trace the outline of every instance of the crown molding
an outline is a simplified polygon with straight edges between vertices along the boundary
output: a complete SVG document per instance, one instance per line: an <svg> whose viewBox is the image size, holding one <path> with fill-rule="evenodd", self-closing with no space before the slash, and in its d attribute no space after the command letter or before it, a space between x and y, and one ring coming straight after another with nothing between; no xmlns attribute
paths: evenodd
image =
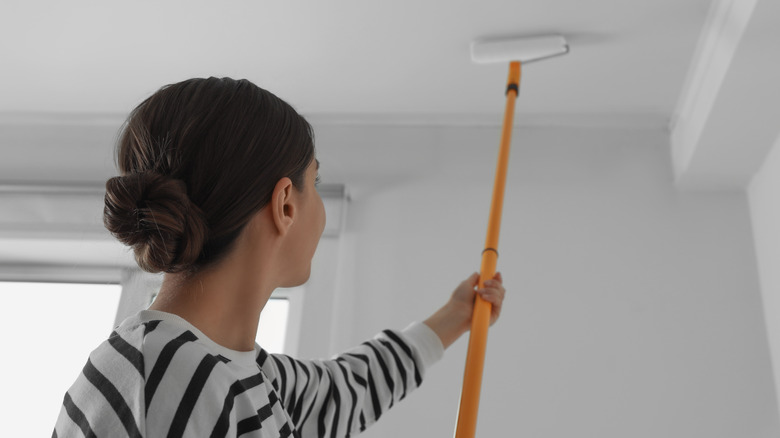
<svg viewBox="0 0 780 438"><path fill-rule="evenodd" d="M304 115L315 126L360 126L407 127L500 128L503 122L503 114L499 113L488 114L484 113L464 114L424 114L406 113L384 114L379 113L351 114L315 114ZM521 128L590 128L613 129L652 129L669 130L669 115L652 111L642 112L584 113L525 113L518 111L515 116L514 126Z"/></svg>
<svg viewBox="0 0 780 438"><path fill-rule="evenodd" d="M715 0L712 4L706 18L681 92L670 120L670 131L675 132L678 125L683 124L692 118L693 113L700 111L702 107L711 102L704 102L708 98L714 99L715 93L711 93L713 89L717 90L722 82L742 34L756 4L756 0Z"/></svg>
<svg viewBox="0 0 780 438"><path fill-rule="evenodd" d="M128 114L114 113L76 113L54 112L0 112L0 125L35 126L101 126L118 127L123 124Z"/></svg>
<svg viewBox="0 0 780 438"><path fill-rule="evenodd" d="M303 113L304 117L314 126L333 127L368 127L372 126L391 127L422 127L491 128L500 127L504 116L500 113L418 113L409 113ZM670 122L670 116L660 112L646 111L598 113L543 113L523 112L519 110L516 115L514 125L518 127L531 127L554 128L558 127L615 129L624 128L649 129L668 129ZM25 126L72 126L121 127L128 115L119 113L65 113L43 112L0 112L0 125Z"/></svg>
<svg viewBox="0 0 780 438"><path fill-rule="evenodd" d="M675 179L680 190L744 190L761 166L779 135L776 121L780 111L780 90L776 85L780 67L765 51L780 34L777 29L780 4L775 0L716 0L712 5L703 28L681 93L670 124L670 146Z"/></svg>

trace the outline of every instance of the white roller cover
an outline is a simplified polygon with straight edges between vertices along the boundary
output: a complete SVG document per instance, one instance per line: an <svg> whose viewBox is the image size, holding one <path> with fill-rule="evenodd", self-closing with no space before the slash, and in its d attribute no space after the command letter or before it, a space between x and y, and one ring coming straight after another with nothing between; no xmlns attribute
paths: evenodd
<svg viewBox="0 0 780 438"><path fill-rule="evenodd" d="M568 53L569 47L564 37L559 35L544 36L508 39L501 39L476 41L471 44L471 59L476 63L489 63L519 61L526 63Z"/></svg>

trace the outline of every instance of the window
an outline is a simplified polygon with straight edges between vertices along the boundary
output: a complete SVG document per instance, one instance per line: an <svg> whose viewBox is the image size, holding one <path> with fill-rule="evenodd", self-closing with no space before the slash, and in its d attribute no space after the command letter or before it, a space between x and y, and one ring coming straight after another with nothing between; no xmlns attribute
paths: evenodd
<svg viewBox="0 0 780 438"><path fill-rule="evenodd" d="M287 324L289 312L289 300L285 298L276 298L272 297L267 303L261 314L258 327L256 341L261 347L270 353L281 353L285 352L285 345Z"/></svg>
<svg viewBox="0 0 780 438"><path fill-rule="evenodd" d="M0 320L0 340L3 346L3 371L0 375L0 383L3 389L2 412L8 416L3 425L3 436L50 436L61 407L64 394L80 373L90 352L110 335L122 288L116 284L39 283L0 282L0 296L4 305L4 316Z"/></svg>

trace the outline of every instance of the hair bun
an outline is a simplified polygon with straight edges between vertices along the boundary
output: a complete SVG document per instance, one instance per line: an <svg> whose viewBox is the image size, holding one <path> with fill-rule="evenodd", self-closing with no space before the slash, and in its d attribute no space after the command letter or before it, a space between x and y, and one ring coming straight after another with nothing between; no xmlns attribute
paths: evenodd
<svg viewBox="0 0 780 438"><path fill-rule="evenodd" d="M188 198L186 185L182 180L172 179L154 172L142 172L112 178L107 181L104 212L104 225L119 241L133 248L138 265L144 270L150 272L179 272L187 270L197 261L203 248L207 234L207 228L203 212Z"/></svg>

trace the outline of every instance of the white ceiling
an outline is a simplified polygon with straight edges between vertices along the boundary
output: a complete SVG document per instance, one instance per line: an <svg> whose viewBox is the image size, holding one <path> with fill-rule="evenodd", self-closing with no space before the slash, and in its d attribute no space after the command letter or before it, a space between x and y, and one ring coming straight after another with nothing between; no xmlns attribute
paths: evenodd
<svg viewBox="0 0 780 438"><path fill-rule="evenodd" d="M571 50L568 55L525 66L516 122L525 125L649 126L666 129L675 115L704 33L718 6L726 8L731 2L703 0L563 0L399 1L389 2L304 0L295 2L248 1L213 2L185 0L120 2L2 0L0 10L0 183L90 183L99 188L115 172L111 148L120 124L130 110L162 85L198 76L227 76L249 79L286 100L313 121L320 141L329 147L319 158L327 170L323 175L325 183L346 184L354 195L361 185L381 184L429 170L421 152L434 134L422 135L408 125L499 125L503 111L506 65L477 65L470 62L469 43L476 39L558 33L567 37ZM438 164L458 169L473 165L473 154L461 154ZM377 155L370 150L371 138L398 143Z"/></svg>
<svg viewBox="0 0 780 438"><path fill-rule="evenodd" d="M112 145L122 120L133 107L163 85L193 77L224 76L249 79L291 103L315 125L325 184L345 184L351 193L431 171L431 162L459 173L475 164L476 147L463 153L441 152L436 143L457 138L461 143L482 144L487 136L459 128L487 126L497 134L503 108L506 65L477 65L470 62L469 43L477 39L559 33L567 37L571 50L568 55L525 66L516 120L519 125L656 128L667 130L677 187L742 190L780 137L776 122L780 116L780 65L775 44L780 38L780 2L773 0L479 0L370 2L365 0L273 2L264 0L217 2L182 0L118 2L94 1L0 1L0 189L26 184L84 184L97 189L115 172Z"/></svg>
<svg viewBox="0 0 780 438"><path fill-rule="evenodd" d="M667 123L675 109L711 0L559 0L405 1L383 2L351 1L324 2L312 0L293 2L248 1L210 2L185 0L126 2L44 0L36 2L4 0L0 5L0 111L6 118L20 114L61 113L113 114L121 116L162 85L197 76L245 77L292 103L301 112L320 121L340 120L380 122L398 120L470 121L490 120L503 111L504 65L474 65L469 58L469 42L477 38L560 33L568 38L572 51L563 57L527 66L518 111L534 120L552 117L600 119L626 115Z"/></svg>

